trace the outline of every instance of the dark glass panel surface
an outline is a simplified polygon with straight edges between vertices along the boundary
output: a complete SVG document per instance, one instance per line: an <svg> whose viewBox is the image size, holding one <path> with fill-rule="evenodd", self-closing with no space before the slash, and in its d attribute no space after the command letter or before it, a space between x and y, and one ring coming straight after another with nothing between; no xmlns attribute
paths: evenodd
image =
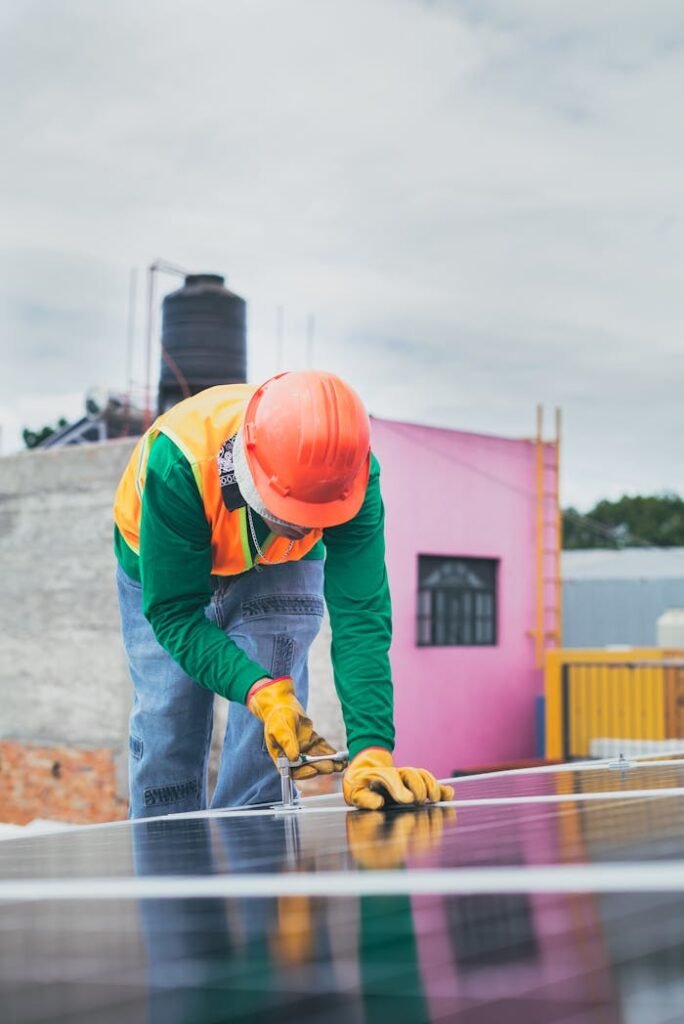
<svg viewBox="0 0 684 1024"><path fill-rule="evenodd" d="M380 813L351 813L336 801L312 801L300 811L284 815L270 810L141 821L0 842L0 1020L4 1023L144 1021L185 1024L234 1021L418 1024L423 1021L491 1024L669 1024L684 1019L684 794L657 795L682 783L679 766L663 765L515 775L457 780L461 806ZM615 863L640 865L624 892L536 891L535 872L548 866L604 865L607 879ZM276 885L274 896L189 896L183 880L263 875ZM12 884L102 878L98 899L12 899ZM366 883L376 869L408 880L425 871L435 880L436 892L363 896L354 891L355 878ZM283 890L294 872L318 876L332 871L345 881L336 896L289 895ZM163 879L165 897L102 899L109 880ZM440 891L440 879L456 880L470 869L502 873L494 891ZM647 893L645 882L667 866L675 891ZM503 796L510 803L469 803ZM564 798L527 802L529 796ZM650 792L629 798L636 788Z"/></svg>
<svg viewBox="0 0 684 1024"><path fill-rule="evenodd" d="M684 985L684 896L680 894L574 894L529 895L524 912L520 897L507 894L472 897L353 897L311 901L265 900L169 900L20 904L4 906L0 921L2 1020L8 1024L39 1024L46 1021L206 1024L228 1021L413 1024L453 1021L476 1024L667 1024L681 1020ZM470 939L454 936L454 918L470 917Z"/></svg>

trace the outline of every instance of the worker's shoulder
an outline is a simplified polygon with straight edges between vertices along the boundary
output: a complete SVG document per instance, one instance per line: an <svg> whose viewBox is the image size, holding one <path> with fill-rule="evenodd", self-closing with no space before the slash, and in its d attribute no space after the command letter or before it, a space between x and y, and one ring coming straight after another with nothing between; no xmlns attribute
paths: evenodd
<svg viewBox="0 0 684 1024"><path fill-rule="evenodd" d="M191 468L187 456L169 435L160 431L155 437L151 446L147 468L148 473L153 472L163 479L168 480L170 476L179 474L184 475L189 471L191 475Z"/></svg>
<svg viewBox="0 0 684 1024"><path fill-rule="evenodd" d="M201 390L176 403L159 418L161 422L166 419L181 420L193 414L199 408L209 410L216 406L220 406L225 402L234 403L249 400L258 388L255 384L244 382L215 385Z"/></svg>

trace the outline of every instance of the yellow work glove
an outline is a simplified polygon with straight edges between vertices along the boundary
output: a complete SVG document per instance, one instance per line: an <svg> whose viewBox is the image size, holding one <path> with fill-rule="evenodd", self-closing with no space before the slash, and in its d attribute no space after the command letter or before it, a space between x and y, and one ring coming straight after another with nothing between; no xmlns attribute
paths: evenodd
<svg viewBox="0 0 684 1024"><path fill-rule="evenodd" d="M284 676L273 680L265 679L255 683L247 695L247 708L264 724L264 737L269 754L277 765L277 758L284 755L291 761L297 760L302 753L311 756L335 753L334 748L314 731L313 724L295 695L292 677ZM292 769L293 778L302 779L343 770L344 766L341 762L322 761Z"/></svg>
<svg viewBox="0 0 684 1024"><path fill-rule="evenodd" d="M453 787L441 785L428 770L409 767L396 768L390 751L377 747L369 747L358 753L349 764L343 778L343 791L345 800L350 805L365 809L376 810L386 805L396 804L405 805L432 803L453 798Z"/></svg>
<svg viewBox="0 0 684 1024"><path fill-rule="evenodd" d="M426 854L440 845L445 825L456 822L456 810L452 807L431 806L418 809L397 808L390 812L380 811L370 811L363 815L352 813L347 814L346 826L349 848L354 859L360 866L370 869L391 869L402 865L407 858Z"/></svg>

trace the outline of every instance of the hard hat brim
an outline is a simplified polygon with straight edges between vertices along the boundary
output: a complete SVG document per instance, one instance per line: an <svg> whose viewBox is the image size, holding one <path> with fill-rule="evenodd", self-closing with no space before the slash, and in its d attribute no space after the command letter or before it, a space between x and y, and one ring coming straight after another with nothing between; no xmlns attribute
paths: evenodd
<svg viewBox="0 0 684 1024"><path fill-rule="evenodd" d="M363 504L370 474L370 450L364 463L353 482L348 495L343 499L319 503L304 502L290 495L281 495L271 486L270 481L255 459L250 458L250 452L246 453L248 466L257 490L266 508L275 516L293 525L318 529L340 525L354 518Z"/></svg>

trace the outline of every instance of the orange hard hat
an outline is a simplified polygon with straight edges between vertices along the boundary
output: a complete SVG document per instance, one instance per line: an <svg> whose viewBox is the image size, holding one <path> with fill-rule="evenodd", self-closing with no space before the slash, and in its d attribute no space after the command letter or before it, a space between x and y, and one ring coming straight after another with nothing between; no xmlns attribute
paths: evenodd
<svg viewBox="0 0 684 1024"><path fill-rule="evenodd" d="M368 482L370 462L370 427L368 415L359 397L351 387L332 373L311 370L284 373L270 379L255 391L246 409L241 438L245 459L255 487L267 510L276 517L292 524L317 528L333 526L349 520L358 512L363 502Z"/></svg>

